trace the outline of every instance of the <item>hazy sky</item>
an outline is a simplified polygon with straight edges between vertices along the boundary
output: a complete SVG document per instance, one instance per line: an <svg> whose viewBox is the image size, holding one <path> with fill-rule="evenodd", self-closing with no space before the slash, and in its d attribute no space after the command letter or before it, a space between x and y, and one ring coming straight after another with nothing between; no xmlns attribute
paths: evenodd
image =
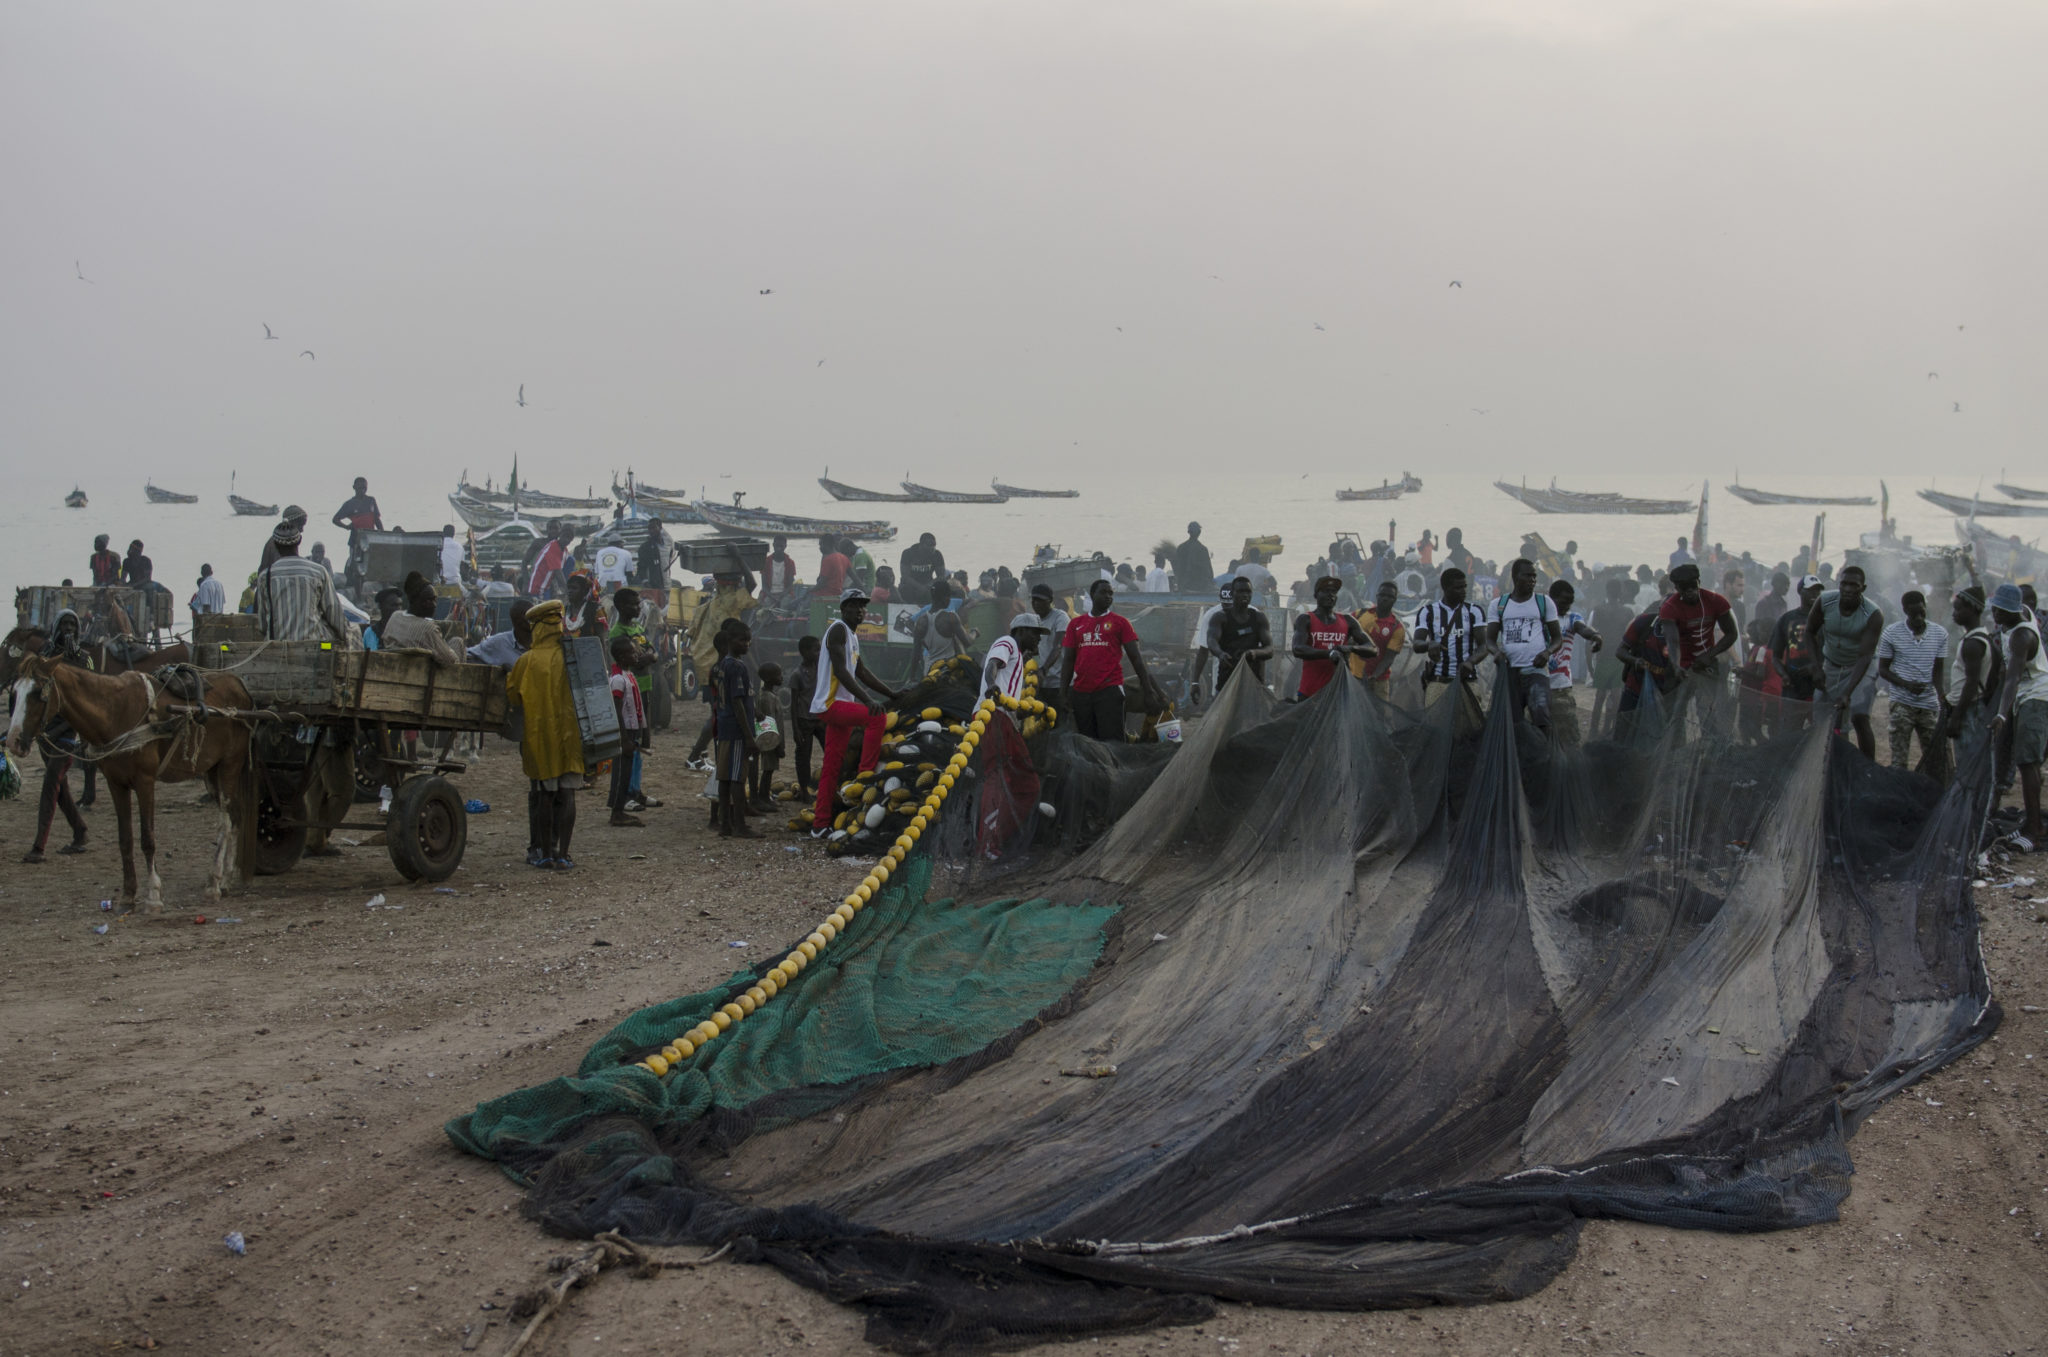
<svg viewBox="0 0 2048 1357"><path fill-rule="evenodd" d="M10 0L0 18L0 422L8 463L53 466L56 479L127 467L181 485L282 456L392 477L501 472L513 447L542 480L565 484L634 462L652 479L697 480L719 463L920 473L970 484L1024 456L1071 482L1106 455L1156 465L1424 468L1445 456L1487 473L1602 473L1700 457L1755 467L1862 456L1890 475L2048 466L2048 222L2048 5L1940 3L1113 3L324 4Z"/></svg>

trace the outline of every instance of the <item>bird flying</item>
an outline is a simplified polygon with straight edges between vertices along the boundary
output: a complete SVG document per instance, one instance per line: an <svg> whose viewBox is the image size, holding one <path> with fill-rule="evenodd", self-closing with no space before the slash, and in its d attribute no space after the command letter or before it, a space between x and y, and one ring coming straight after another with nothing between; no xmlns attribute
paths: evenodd
<svg viewBox="0 0 2048 1357"><path fill-rule="evenodd" d="M771 295L773 290L768 288L759 289L758 295Z"/></svg>
<svg viewBox="0 0 2048 1357"><path fill-rule="evenodd" d="M268 340L275 340L281 338L273 333L268 324L264 322L263 326L265 333L264 339Z"/></svg>
<svg viewBox="0 0 2048 1357"><path fill-rule="evenodd" d="M518 388L518 393L516 399L517 405L524 409L526 403L524 396L524 387L522 382Z"/></svg>
<svg viewBox="0 0 2048 1357"><path fill-rule="evenodd" d="M1317 331L1325 331L1325 327L1320 323L1314 323L1313 328Z"/></svg>
<svg viewBox="0 0 2048 1357"><path fill-rule="evenodd" d="M1953 405L1953 412L1960 413L1960 403L1956 401Z"/></svg>
<svg viewBox="0 0 2048 1357"><path fill-rule="evenodd" d="M77 280L90 284L95 281L85 277L82 271L82 261L75 261L75 268Z"/></svg>
<svg viewBox="0 0 2048 1357"><path fill-rule="evenodd" d="M1930 380L1936 379L1940 376L1938 372L1931 371L1927 373L1927 378Z"/></svg>
<svg viewBox="0 0 2048 1357"><path fill-rule="evenodd" d="M1462 288L1462 282L1458 280L1454 279L1449 282L1448 286L1454 288Z"/></svg>
<svg viewBox="0 0 2048 1357"><path fill-rule="evenodd" d="M306 358L317 360L314 351L308 350L301 351L299 356L308 357Z"/></svg>
<svg viewBox="0 0 2048 1357"><path fill-rule="evenodd" d="M816 367L822 367L826 360L821 358L817 362Z"/></svg>

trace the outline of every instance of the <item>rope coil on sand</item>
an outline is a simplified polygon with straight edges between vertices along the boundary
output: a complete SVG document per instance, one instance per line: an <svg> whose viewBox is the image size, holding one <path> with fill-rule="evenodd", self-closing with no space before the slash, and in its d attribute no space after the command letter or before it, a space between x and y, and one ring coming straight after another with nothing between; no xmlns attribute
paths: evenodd
<svg viewBox="0 0 2048 1357"><path fill-rule="evenodd" d="M694 1055L784 990L844 930L901 866L923 832L935 820L999 705L1055 723L1057 714L1037 697L1036 659L1025 660L1022 698L999 695L982 699L956 749L902 834L843 902L758 983L658 1051L632 1063L660 1077Z"/></svg>

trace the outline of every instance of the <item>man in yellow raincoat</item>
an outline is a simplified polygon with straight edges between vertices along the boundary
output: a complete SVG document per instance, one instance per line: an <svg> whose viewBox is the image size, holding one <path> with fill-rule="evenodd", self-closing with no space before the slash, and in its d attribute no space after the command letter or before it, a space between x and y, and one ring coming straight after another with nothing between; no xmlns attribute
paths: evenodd
<svg viewBox="0 0 2048 1357"><path fill-rule="evenodd" d="M575 817L575 792L582 786L584 771L582 739L574 708L563 651L564 607L560 600L550 600L531 607L526 619L532 633L532 646L515 662L506 680L510 705L523 709L522 764L530 782L528 806L530 827L529 866L566 871L574 866L569 850Z"/></svg>

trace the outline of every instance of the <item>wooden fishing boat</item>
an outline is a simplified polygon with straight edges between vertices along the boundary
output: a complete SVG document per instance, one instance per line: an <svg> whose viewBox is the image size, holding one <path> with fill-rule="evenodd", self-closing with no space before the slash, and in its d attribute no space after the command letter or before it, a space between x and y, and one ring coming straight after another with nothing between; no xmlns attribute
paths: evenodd
<svg viewBox="0 0 2048 1357"><path fill-rule="evenodd" d="M1766 505L1828 506L1834 505L1863 506L1876 504L1875 497L1865 496L1821 497L1792 495L1765 491L1736 484L1730 484L1724 487L1729 494L1751 504Z"/></svg>
<svg viewBox="0 0 2048 1357"><path fill-rule="evenodd" d="M1347 488L1338 490L1335 497L1340 501L1386 501L1397 500L1406 490L1405 484L1386 482L1381 486L1358 489Z"/></svg>
<svg viewBox="0 0 2048 1357"><path fill-rule="evenodd" d="M624 502L628 518L637 515L658 520L667 524L702 524L705 520L691 504L675 500L656 497L644 493Z"/></svg>
<svg viewBox="0 0 2048 1357"><path fill-rule="evenodd" d="M892 541L898 533L895 525L880 521L836 520L782 514L730 504L723 505L707 500L696 500L691 504L705 521L724 533L814 538L829 535L868 541Z"/></svg>
<svg viewBox="0 0 2048 1357"><path fill-rule="evenodd" d="M63 500L66 507L76 509L82 509L88 507L88 498L85 492L80 488L75 487Z"/></svg>
<svg viewBox="0 0 2048 1357"><path fill-rule="evenodd" d="M2020 579L2030 577L2038 579L2048 572L2048 553L2035 544L2022 543L2016 536L2001 536L1979 523L1959 519L1956 524L1956 535L1959 542L1969 547L1980 573L1994 578Z"/></svg>
<svg viewBox="0 0 2048 1357"><path fill-rule="evenodd" d="M149 502L156 504L194 504L198 502L198 495L181 494L156 487L151 483L146 482L145 493Z"/></svg>
<svg viewBox="0 0 2048 1357"><path fill-rule="evenodd" d="M1973 497L1964 497L1923 488L1916 493L1926 501L1960 517L2048 517L2048 503L2034 504L2019 504L1996 501L1986 501Z"/></svg>
<svg viewBox="0 0 2048 1357"><path fill-rule="evenodd" d="M623 487L615 480L612 487L614 499L627 500L635 493L643 497L652 497L686 503L692 499L691 491L680 488L661 488L639 480L629 471L626 482Z"/></svg>
<svg viewBox="0 0 2048 1357"><path fill-rule="evenodd" d="M1534 489L1496 481L1497 488L1540 513L1577 514L1658 515L1694 513L1696 506L1693 500L1631 498L1610 492L1577 492L1559 489L1553 480L1548 489Z"/></svg>
<svg viewBox="0 0 2048 1357"><path fill-rule="evenodd" d="M252 516L275 517L279 512L279 508L276 504L264 505L231 493L227 498L234 513L239 516Z"/></svg>
<svg viewBox="0 0 2048 1357"><path fill-rule="evenodd" d="M1404 470L1402 486L1405 493L1415 493L1423 490L1423 481Z"/></svg>
<svg viewBox="0 0 2048 1357"><path fill-rule="evenodd" d="M572 497L549 494L522 485L512 492L492 490L486 487L477 487L463 480L458 482L458 493L481 503L510 506L516 503L521 508L542 509L602 510L609 508L611 502L609 498Z"/></svg>
<svg viewBox="0 0 2048 1357"><path fill-rule="evenodd" d="M1017 487L1006 484L992 478L991 485L995 493L1011 498L1079 498L1080 492L1074 489L1048 490L1030 489Z"/></svg>
<svg viewBox="0 0 2048 1357"><path fill-rule="evenodd" d="M522 517L523 506L507 507L477 501L458 493L451 493L447 498L457 514L470 528L484 530L497 527ZM548 511L539 516L549 520L557 519L581 533L595 529L607 520L605 515L594 513L564 513Z"/></svg>
<svg viewBox="0 0 2048 1357"><path fill-rule="evenodd" d="M1007 496L999 493L989 492L953 492L934 489L905 480L900 483L907 497L914 502L932 503L983 504L1001 504L1007 502Z"/></svg>
<svg viewBox="0 0 2048 1357"><path fill-rule="evenodd" d="M2029 489L2001 482L1995 484L1994 488L2011 499L2033 501L2048 501L2048 491Z"/></svg>
<svg viewBox="0 0 2048 1357"><path fill-rule="evenodd" d="M914 502L910 494L875 491L853 486L831 479L827 476L821 476L817 481L835 500L846 502Z"/></svg>

